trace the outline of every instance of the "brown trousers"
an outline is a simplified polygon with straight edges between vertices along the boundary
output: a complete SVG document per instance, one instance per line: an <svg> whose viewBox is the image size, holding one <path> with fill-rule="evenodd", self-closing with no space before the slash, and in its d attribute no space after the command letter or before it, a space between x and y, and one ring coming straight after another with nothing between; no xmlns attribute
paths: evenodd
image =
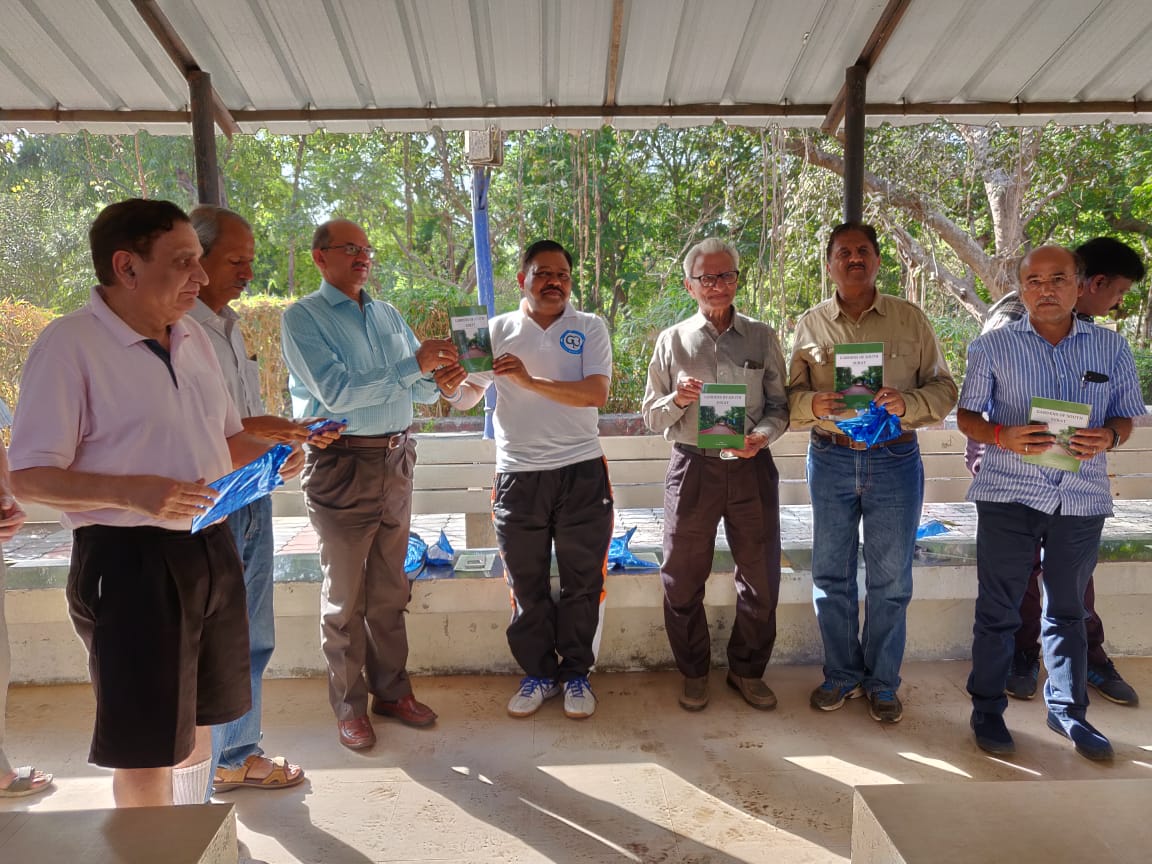
<svg viewBox="0 0 1152 864"><path fill-rule="evenodd" d="M412 480L416 457L415 443L407 438L391 450L386 436L343 436L323 451L309 447L302 482L310 518L319 538L323 579L321 591L321 643L328 667L330 701L338 721L367 715L369 693L391 702L412 693L406 669L408 647L404 615L410 596L409 582L403 568L410 527Z"/></svg>
<svg viewBox="0 0 1152 864"><path fill-rule="evenodd" d="M688 678L704 677L710 668L710 640L704 604L705 584L712 570L717 525L723 518L727 539L735 562L736 612L727 648L728 667L736 676L761 678L772 654L776 633L776 617L781 571L778 489L779 476L768 448L751 459L727 460L688 451L677 445L673 450L667 472L664 505L664 557L661 573L664 592L665 626L677 668Z"/></svg>

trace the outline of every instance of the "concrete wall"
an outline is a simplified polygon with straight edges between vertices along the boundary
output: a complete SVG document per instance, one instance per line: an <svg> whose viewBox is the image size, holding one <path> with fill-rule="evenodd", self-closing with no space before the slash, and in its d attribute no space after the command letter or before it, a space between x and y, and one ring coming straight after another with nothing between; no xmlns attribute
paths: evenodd
<svg viewBox="0 0 1152 864"><path fill-rule="evenodd" d="M517 672L503 636L510 612L507 588L502 579L460 578L414 582L408 622L411 672L444 673ZM7 611L14 683L74 682L87 680L86 655L69 622L62 589L9 590ZM907 660L968 659L976 584L974 568L963 566L917 566L914 572L915 592L908 619ZM598 667L605 670L671 667L672 661L663 629L661 590L658 573L611 574ZM1109 651L1119 655L1152 655L1152 586L1146 562L1105 562L1096 570L1097 606L1105 622ZM313 581L276 585L277 649L268 672L271 677L300 677L324 674L324 663L319 648L319 585ZM821 658L819 636L811 603L811 584L808 572L785 573L778 613L778 637L773 663L819 663ZM726 665L725 648L734 612L734 588L730 573L713 575L706 602L713 635L713 659L718 666Z"/></svg>

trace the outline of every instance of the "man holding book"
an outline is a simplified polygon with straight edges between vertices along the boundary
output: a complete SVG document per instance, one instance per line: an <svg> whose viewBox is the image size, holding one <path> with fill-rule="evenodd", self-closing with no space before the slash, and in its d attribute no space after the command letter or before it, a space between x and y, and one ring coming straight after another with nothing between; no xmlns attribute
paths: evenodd
<svg viewBox="0 0 1152 864"><path fill-rule="evenodd" d="M813 563L814 601L824 648L824 682L810 694L811 707L826 711L839 709L846 699L867 695L871 717L879 722L896 723L904 711L897 693L906 637L906 610L912 594L912 560L923 497L924 474L915 429L942 420L955 403L957 390L926 315L911 302L877 291L880 251L875 229L859 222L834 227L826 249L827 269L837 294L809 310L798 321L789 372L788 395L792 425L811 429L807 470L813 513ZM872 445L841 433L835 422L871 402L899 419L900 435ZM859 625L857 567L861 519L867 591L863 636ZM880 383L873 396L851 392L856 379Z"/></svg>
<svg viewBox="0 0 1152 864"><path fill-rule="evenodd" d="M727 682L755 709L773 709L777 700L763 678L776 638L776 611L780 581L778 474L768 445L786 431L788 423L784 360L778 337L771 327L737 312L734 303L739 278L739 254L734 247L717 238L707 238L688 251L683 264L685 290L697 303L698 313L660 333L649 366L642 410L647 427L674 443L665 484L662 579L666 630L675 661L684 679L679 705L692 712L707 706L711 645L704 605L705 585L712 570L717 526L722 518L735 565L736 614L727 648Z"/></svg>
<svg viewBox="0 0 1152 864"><path fill-rule="evenodd" d="M1005 685L1012 661L1021 598L1033 568L1036 546L1044 550L1043 654L1048 673L1044 692L1050 729L1074 742L1077 752L1093 760L1108 760L1114 754L1108 739L1087 722L1087 658L1084 593L1094 569L1104 518L1113 514L1105 453L1122 443L1132 431L1132 418L1145 412L1134 360L1122 336L1077 318L1075 308L1082 289L1082 264L1074 253L1061 247L1044 245L1025 256L1020 265L1020 295L1029 315L976 338L969 347L968 368L959 404L958 423L965 435L987 447L968 495L978 511L977 552L978 581L971 672L967 686L973 703L971 725L978 747L993 754L1012 754L1016 747L1003 719L1007 703Z"/></svg>
<svg viewBox="0 0 1152 864"><path fill-rule="evenodd" d="M1109 314L1120 306L1127 291L1145 276L1145 267L1138 253L1126 244L1109 237L1095 237L1075 249L1082 262L1081 291L1076 303L1076 317L1086 321ZM1015 635L1015 649L1006 687L1007 695L1020 699L1033 699L1038 686L1042 605L1040 586L1042 567L1038 548L1033 569L1020 608L1021 624ZM1085 593L1086 622L1088 646L1088 683L1109 700L1118 704L1137 706L1139 699L1136 690L1122 677L1104 648L1104 625L1095 610L1094 580L1090 578ZM1027 316L1027 311L1018 291L1010 291L990 309L983 329L986 333ZM974 475L979 469L984 446L970 439L966 451L966 462Z"/></svg>
<svg viewBox="0 0 1152 864"><path fill-rule="evenodd" d="M494 380L498 395L494 417L497 460L493 499L493 522L513 601L513 615L506 633L511 651L526 674L506 709L512 717L530 717L545 701L563 692L565 715L584 720L595 712L596 699L588 680L599 638L605 571L613 521L612 494L598 433L598 411L607 401L612 375L611 341L601 318L574 309L569 302L572 286L572 256L560 243L541 239L524 250L517 278L523 295L518 309L490 321L491 371L469 372L457 361L437 371L436 379L448 402L464 410L476 404ZM560 582L559 603L552 599L550 574L554 546Z"/></svg>
<svg viewBox="0 0 1152 864"><path fill-rule="evenodd" d="M318 226L312 240L312 258L322 277L319 289L288 308L282 317L282 341L295 417L347 418L346 431L325 450L308 445L302 484L311 521L319 539L323 580L321 590L321 638L328 669L330 702L337 719L338 741L350 750L368 749L377 739L368 715L370 695L372 712L417 728L434 724L437 714L415 698L406 668L408 647L404 614L411 594L404 563L408 545L416 445L409 435L414 402L431 403L440 398L432 372L457 358L455 344L445 339L418 340L394 306L366 292L375 252L359 224L336 218Z"/></svg>

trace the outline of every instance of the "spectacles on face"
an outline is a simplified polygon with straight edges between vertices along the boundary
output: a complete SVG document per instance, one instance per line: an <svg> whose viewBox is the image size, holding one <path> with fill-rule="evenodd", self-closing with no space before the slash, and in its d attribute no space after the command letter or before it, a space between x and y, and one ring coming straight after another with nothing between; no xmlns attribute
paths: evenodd
<svg viewBox="0 0 1152 864"><path fill-rule="evenodd" d="M561 283L567 283L571 281L571 274L567 272L563 272L557 273L547 269L539 269L533 268L531 272L534 278L543 281L557 281Z"/></svg>
<svg viewBox="0 0 1152 864"><path fill-rule="evenodd" d="M689 276L690 279L698 282L702 287L714 287L720 282L728 286L736 284L740 270L731 270L716 274L703 274L696 276Z"/></svg>
<svg viewBox="0 0 1152 864"><path fill-rule="evenodd" d="M1023 287L1027 290L1032 291L1036 291L1046 284L1057 290L1063 289L1072 283L1072 278L1064 274L1056 274L1047 278L1036 276L1029 276L1024 280Z"/></svg>
<svg viewBox="0 0 1152 864"><path fill-rule="evenodd" d="M370 260L374 259L375 253L374 247L370 246L363 246L352 243L333 245L320 247L322 251L334 250L338 250L350 257L357 257L362 253Z"/></svg>

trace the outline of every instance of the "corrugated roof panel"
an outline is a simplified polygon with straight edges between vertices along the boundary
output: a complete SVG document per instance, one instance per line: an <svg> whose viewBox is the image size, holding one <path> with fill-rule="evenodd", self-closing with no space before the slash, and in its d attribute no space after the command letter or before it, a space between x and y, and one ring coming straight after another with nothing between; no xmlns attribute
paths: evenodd
<svg viewBox="0 0 1152 864"><path fill-rule="evenodd" d="M555 90L545 95L559 105L597 105L603 103L612 23L612 0L586 0L580 3L545 0L547 41L545 62L555 61Z"/></svg>
<svg viewBox="0 0 1152 864"><path fill-rule="evenodd" d="M734 0L720 8L714 4L697 0L689 0L685 7L675 46L675 57L668 79L668 97L678 104L697 103L719 103L723 97L754 6L753 0Z"/></svg>
<svg viewBox="0 0 1152 864"><path fill-rule="evenodd" d="M726 96L735 102L757 102L780 103L788 92L794 69L807 49L808 37L819 15L820 4L799 4L774 0L758 0L749 18L748 30L743 36L726 90Z"/></svg>
<svg viewBox="0 0 1152 864"><path fill-rule="evenodd" d="M339 3L336 8L344 17L346 30L357 57L356 67L365 78L367 102L380 107L400 107L408 105L424 105L428 103L427 62L413 55L407 33L409 25L404 12L395 0L371 2Z"/></svg>
<svg viewBox="0 0 1152 864"><path fill-rule="evenodd" d="M551 58L545 56L540 5L532 0L491 0L487 23L491 42L491 63L493 71L493 92L485 95L498 104L521 105L544 105L544 65L551 62Z"/></svg>
<svg viewBox="0 0 1152 864"><path fill-rule="evenodd" d="M427 94L429 100L439 106L482 104L475 33L472 23L468 0L436 0L436 2L416 2L408 5L414 11L412 36L416 41L417 48L427 59L429 69L431 92Z"/></svg>
<svg viewBox="0 0 1152 864"><path fill-rule="evenodd" d="M813 25L806 49L797 59L788 89L784 96L791 103L807 104L829 102L836 96L844 82L845 69L856 62L867 38L887 3L882 0L823 0L818 17Z"/></svg>
<svg viewBox="0 0 1152 864"><path fill-rule="evenodd" d="M1116 97L1099 95L1126 92L1133 97L1146 87L1152 78L1152 21L1147 0L1136 2L1114 2L1098 6L1075 33L1075 43L1064 47L1028 84L1022 95L1025 100L1040 101L1059 100L1071 97L1086 100Z"/></svg>
<svg viewBox="0 0 1152 864"><path fill-rule="evenodd" d="M661 104L666 100L677 38L684 15L685 0L634 0L626 9L620 57L620 65L617 104Z"/></svg>
<svg viewBox="0 0 1152 864"><path fill-rule="evenodd" d="M353 82L349 67L351 59L346 35L339 19L333 21L326 13L326 5L309 0L264 0L268 14L267 22L282 45L282 52L289 76L301 82L307 94L307 101L314 105L330 107L362 107L364 103Z"/></svg>

